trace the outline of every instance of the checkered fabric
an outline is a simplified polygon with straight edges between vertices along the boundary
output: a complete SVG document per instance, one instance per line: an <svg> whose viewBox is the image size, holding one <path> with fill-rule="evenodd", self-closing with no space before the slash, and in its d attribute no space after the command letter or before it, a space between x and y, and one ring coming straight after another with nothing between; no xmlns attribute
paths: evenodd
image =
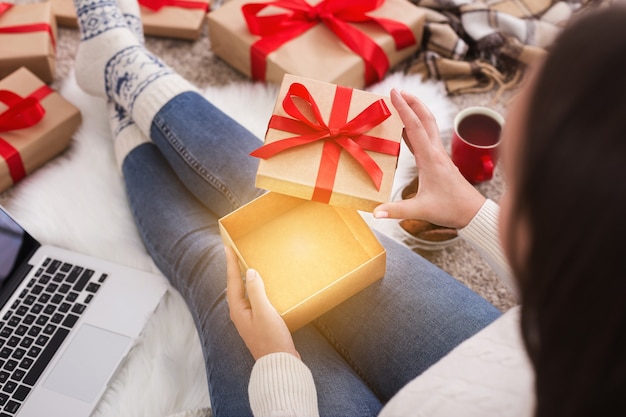
<svg viewBox="0 0 626 417"><path fill-rule="evenodd" d="M433 78L444 81L449 94L457 94L488 91L498 87L499 93L518 84L525 66L546 54L554 40L573 15L587 8L616 0L420 0L410 0L427 12L423 46L418 56L407 67L407 73L420 73L426 78Z"/></svg>

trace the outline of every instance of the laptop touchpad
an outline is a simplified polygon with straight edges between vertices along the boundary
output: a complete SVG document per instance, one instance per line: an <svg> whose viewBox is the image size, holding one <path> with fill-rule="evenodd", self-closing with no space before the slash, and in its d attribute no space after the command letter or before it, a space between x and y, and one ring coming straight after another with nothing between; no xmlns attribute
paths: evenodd
<svg viewBox="0 0 626 417"><path fill-rule="evenodd" d="M128 337L89 325L83 324L61 358L44 383L45 388L58 392L89 403L94 401L116 368L132 339Z"/></svg>

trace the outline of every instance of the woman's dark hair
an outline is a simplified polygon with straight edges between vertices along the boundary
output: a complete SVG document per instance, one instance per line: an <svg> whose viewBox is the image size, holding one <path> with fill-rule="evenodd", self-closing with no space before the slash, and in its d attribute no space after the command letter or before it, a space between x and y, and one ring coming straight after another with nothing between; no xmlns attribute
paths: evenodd
<svg viewBox="0 0 626 417"><path fill-rule="evenodd" d="M537 78L530 101L524 138L517 156L519 170L513 212L514 218L522 218L529 226L531 243L526 258L511 262L521 288L522 334L536 373L537 416L626 416L626 8L616 6L587 12L571 22L555 42Z"/></svg>

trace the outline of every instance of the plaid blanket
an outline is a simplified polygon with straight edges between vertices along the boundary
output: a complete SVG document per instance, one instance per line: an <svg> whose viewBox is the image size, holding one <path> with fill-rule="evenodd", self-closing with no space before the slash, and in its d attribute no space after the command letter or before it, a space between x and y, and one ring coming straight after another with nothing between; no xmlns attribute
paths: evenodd
<svg viewBox="0 0 626 417"><path fill-rule="evenodd" d="M425 9L426 21L423 46L418 56L408 64L407 73L421 73L424 78L435 78L443 81L449 94L457 94L488 91L498 87L497 97L505 90L517 85L526 66L546 54L555 38L574 13L602 2L591 0L410 0L415 4Z"/></svg>

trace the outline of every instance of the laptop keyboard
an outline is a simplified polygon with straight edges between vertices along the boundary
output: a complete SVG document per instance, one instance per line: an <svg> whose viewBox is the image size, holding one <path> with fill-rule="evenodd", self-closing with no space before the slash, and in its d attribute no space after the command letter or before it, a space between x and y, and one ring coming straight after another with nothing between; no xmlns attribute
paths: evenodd
<svg viewBox="0 0 626 417"><path fill-rule="evenodd" d="M15 416L21 405L66 337L84 312L103 282L108 278L106 274L96 275L93 270L53 259L47 258L10 308L0 320L0 417Z"/></svg>

